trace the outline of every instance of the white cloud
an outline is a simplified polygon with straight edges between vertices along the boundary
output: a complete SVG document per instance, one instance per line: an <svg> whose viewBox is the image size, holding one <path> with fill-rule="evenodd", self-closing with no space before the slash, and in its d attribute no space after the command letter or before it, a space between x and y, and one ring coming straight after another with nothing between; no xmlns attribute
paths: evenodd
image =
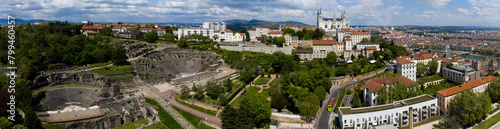
<svg viewBox="0 0 500 129"><path fill-rule="evenodd" d="M453 1L451 0L424 0L424 2L430 5L434 8L441 8L449 4L449 2Z"/></svg>

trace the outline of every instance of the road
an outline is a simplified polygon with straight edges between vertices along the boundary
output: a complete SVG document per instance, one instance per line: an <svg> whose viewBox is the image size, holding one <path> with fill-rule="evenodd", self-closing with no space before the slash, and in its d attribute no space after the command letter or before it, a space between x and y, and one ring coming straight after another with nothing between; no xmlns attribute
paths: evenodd
<svg viewBox="0 0 500 129"><path fill-rule="evenodd" d="M320 109L321 114L317 121L316 120L315 127L317 127L319 129L328 129L329 119L331 112L328 112L327 109L328 106L324 105L326 106L322 106L322 108ZM331 90L331 94L326 98L326 100L330 100L331 98L335 98L336 102L337 101L342 89L342 87L353 84L355 82L349 82L347 83L343 83L339 85L333 86Z"/></svg>
<svg viewBox="0 0 500 129"><path fill-rule="evenodd" d="M317 119L314 125L319 129L328 129L329 122L329 118L332 113L327 111L327 107L329 106L322 106L320 110L320 115ZM352 82L343 83L338 85L333 85L331 90L330 93L331 93L327 98L326 96L325 101L329 101L331 98L335 98L336 101L338 101L338 98L340 93L342 89L342 87L356 83L354 82L350 81ZM365 78L363 79L359 79L358 81L363 81L363 80L368 78L372 78L374 76L385 73L386 72L382 72ZM334 106L335 108L335 105Z"/></svg>

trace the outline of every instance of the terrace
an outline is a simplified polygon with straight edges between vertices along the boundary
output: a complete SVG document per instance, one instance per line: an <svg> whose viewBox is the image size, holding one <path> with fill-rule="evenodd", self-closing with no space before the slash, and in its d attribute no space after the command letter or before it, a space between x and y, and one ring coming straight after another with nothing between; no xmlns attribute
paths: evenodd
<svg viewBox="0 0 500 129"><path fill-rule="evenodd" d="M355 114L362 113L373 112L378 111L391 109L401 107L408 105L410 105L426 101L434 99L434 98L428 95L422 95L416 97L403 100L394 102L392 104L388 104L376 106L359 108L353 108L355 109L348 107L340 107L340 109L341 113L345 115L350 114Z"/></svg>

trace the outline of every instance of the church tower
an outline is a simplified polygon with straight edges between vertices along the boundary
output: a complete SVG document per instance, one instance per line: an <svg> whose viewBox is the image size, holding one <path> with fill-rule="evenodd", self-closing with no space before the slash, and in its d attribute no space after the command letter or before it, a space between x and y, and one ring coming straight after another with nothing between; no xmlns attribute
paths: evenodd
<svg viewBox="0 0 500 129"><path fill-rule="evenodd" d="M321 10L320 8L317 12L317 26L319 29L320 26L320 22L322 21L322 17Z"/></svg>
<svg viewBox="0 0 500 129"><path fill-rule="evenodd" d="M341 16L341 19L344 20L346 19L345 10L346 9L344 9Z"/></svg>

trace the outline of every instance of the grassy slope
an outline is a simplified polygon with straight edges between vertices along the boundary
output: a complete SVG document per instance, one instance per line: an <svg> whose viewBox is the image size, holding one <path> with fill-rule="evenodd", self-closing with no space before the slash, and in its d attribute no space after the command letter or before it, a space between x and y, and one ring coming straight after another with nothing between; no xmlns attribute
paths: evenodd
<svg viewBox="0 0 500 129"><path fill-rule="evenodd" d="M157 107L159 109L157 109L160 116L161 123L168 127L169 128L175 129L179 129L183 127L167 112L153 99L149 98L145 98L147 102Z"/></svg>

